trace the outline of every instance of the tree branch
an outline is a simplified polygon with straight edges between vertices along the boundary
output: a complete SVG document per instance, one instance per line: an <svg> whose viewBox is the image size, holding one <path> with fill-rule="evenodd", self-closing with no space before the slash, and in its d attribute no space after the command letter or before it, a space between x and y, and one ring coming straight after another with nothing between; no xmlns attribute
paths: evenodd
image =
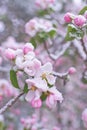
<svg viewBox="0 0 87 130"><path fill-rule="evenodd" d="M0 114L4 113L4 112L14 104L15 104L15 102L25 93L23 92L21 93L9 101L8 102L5 106L0 109Z"/></svg>

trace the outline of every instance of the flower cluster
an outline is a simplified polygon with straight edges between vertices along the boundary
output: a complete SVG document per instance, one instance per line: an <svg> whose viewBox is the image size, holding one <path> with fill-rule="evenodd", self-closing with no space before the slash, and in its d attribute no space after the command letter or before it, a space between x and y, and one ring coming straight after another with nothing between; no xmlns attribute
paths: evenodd
<svg viewBox="0 0 87 130"><path fill-rule="evenodd" d="M49 8L54 4L55 0L36 0L35 3L36 5L42 9L46 9Z"/></svg>
<svg viewBox="0 0 87 130"><path fill-rule="evenodd" d="M7 58L13 61L14 65L13 69L15 69L17 73L18 72L22 71L23 73L27 75L27 79L26 77L25 82L27 83L28 89L29 90L26 95L25 98L32 106L36 108L40 108L42 105L42 101L46 100L46 105L50 108L52 108L56 106L57 101L62 102L63 98L62 95L57 89L55 85L56 78L53 74L53 70L52 65L50 62L48 62L43 65L41 65L41 62L35 57L34 48L31 43L26 43L22 49L18 49L14 50L9 48L7 50L6 48L5 54Z"/></svg>
<svg viewBox="0 0 87 130"><path fill-rule="evenodd" d="M69 12L65 14L64 19L66 23L72 23L76 26L81 28L82 27L87 23L87 12L85 12L84 16L82 15L75 15L71 13L70 14Z"/></svg>
<svg viewBox="0 0 87 130"><path fill-rule="evenodd" d="M40 18L34 18L32 19L28 22L26 23L25 27L25 31L30 37L34 37L38 32L46 32L46 33L52 30L56 30L55 29L53 26L52 22L51 22L48 20L47 20Z"/></svg>

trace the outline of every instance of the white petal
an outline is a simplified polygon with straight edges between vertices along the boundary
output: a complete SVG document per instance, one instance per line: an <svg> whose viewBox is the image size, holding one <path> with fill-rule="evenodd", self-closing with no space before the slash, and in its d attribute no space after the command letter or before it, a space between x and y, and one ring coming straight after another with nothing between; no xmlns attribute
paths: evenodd
<svg viewBox="0 0 87 130"><path fill-rule="evenodd" d="M46 76L48 83L52 85L55 83L56 77L54 77L54 76L50 74Z"/></svg>
<svg viewBox="0 0 87 130"><path fill-rule="evenodd" d="M33 99L35 95L35 92L31 91L29 91L26 95L25 99L27 100L25 101L31 102Z"/></svg>

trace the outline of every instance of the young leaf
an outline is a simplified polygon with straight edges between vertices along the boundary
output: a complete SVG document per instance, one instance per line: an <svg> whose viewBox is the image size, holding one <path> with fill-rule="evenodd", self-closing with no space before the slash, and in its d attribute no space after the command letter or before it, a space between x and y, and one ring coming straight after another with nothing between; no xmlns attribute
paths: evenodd
<svg viewBox="0 0 87 130"><path fill-rule="evenodd" d="M79 13L79 15L83 15L87 9L87 6L85 6Z"/></svg>
<svg viewBox="0 0 87 130"><path fill-rule="evenodd" d="M39 16L43 16L48 14L48 10L46 9L44 10L39 10L38 13Z"/></svg>
<svg viewBox="0 0 87 130"><path fill-rule="evenodd" d="M12 84L15 88L19 88L19 85L18 84L16 72L14 70L10 70L10 79Z"/></svg>
<svg viewBox="0 0 87 130"><path fill-rule="evenodd" d="M24 88L23 92L24 90L24 93L27 93L29 91L27 83L25 83Z"/></svg>
<svg viewBox="0 0 87 130"><path fill-rule="evenodd" d="M56 31L57 30L53 29L49 31L48 34L52 39L56 34Z"/></svg>
<svg viewBox="0 0 87 130"><path fill-rule="evenodd" d="M30 40L30 41L34 47L35 49L36 47L36 42L34 37L33 36Z"/></svg>
<svg viewBox="0 0 87 130"><path fill-rule="evenodd" d="M78 39L82 39L84 35L84 33L80 28L76 28L74 25L70 24L69 23L67 33L65 39L66 41L70 41L76 39L74 38Z"/></svg>

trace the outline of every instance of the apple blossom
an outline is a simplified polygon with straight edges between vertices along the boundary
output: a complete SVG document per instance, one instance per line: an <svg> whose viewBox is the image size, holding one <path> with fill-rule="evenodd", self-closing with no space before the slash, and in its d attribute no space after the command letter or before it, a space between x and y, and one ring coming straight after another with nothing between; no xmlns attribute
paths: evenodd
<svg viewBox="0 0 87 130"><path fill-rule="evenodd" d="M38 30L38 24L36 20L37 19L31 19L30 21L26 23L25 28L25 32L32 37L35 36Z"/></svg>
<svg viewBox="0 0 87 130"><path fill-rule="evenodd" d="M51 85L53 85L55 83L56 77L55 77L52 75L53 71L52 64L49 62L46 63L42 66L40 68L37 72L35 76L36 77L43 77L41 78L47 80L47 82Z"/></svg>
<svg viewBox="0 0 87 130"><path fill-rule="evenodd" d="M52 87L48 89L49 94L48 95L46 100L46 104L49 108L53 108L56 107L57 101L59 101L61 103L63 100L62 94L55 88L57 87Z"/></svg>

